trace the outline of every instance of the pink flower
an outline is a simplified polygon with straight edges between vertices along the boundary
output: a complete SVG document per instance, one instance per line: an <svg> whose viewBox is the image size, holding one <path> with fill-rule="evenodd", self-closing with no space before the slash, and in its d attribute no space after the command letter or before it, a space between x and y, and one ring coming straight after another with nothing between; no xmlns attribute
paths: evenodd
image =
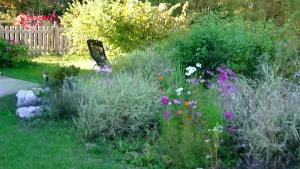
<svg viewBox="0 0 300 169"><path fill-rule="evenodd" d="M170 112L166 110L163 112L163 116L165 119L169 119L170 117Z"/></svg>
<svg viewBox="0 0 300 169"><path fill-rule="evenodd" d="M105 65L101 67L97 67L96 69L96 73L102 72L107 73L112 73L112 69L107 65Z"/></svg>
<svg viewBox="0 0 300 169"><path fill-rule="evenodd" d="M182 104L182 103L179 99L175 99L174 98L173 103L178 105Z"/></svg>
<svg viewBox="0 0 300 169"><path fill-rule="evenodd" d="M228 120L232 120L234 115L233 114L232 112L224 112L224 117Z"/></svg>
<svg viewBox="0 0 300 169"><path fill-rule="evenodd" d="M169 98L166 96L162 96L161 99L161 103L164 105L168 105L169 103Z"/></svg>

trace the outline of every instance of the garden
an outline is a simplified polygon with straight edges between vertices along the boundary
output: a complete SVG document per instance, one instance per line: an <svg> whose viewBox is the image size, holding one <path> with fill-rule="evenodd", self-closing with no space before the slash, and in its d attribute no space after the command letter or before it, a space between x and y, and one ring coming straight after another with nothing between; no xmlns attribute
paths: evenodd
<svg viewBox="0 0 300 169"><path fill-rule="evenodd" d="M14 26L24 27L24 31L34 27L59 25L68 40L67 53L43 52L38 54L24 42L7 40L0 28L0 169L10 169L171 169L296 169L300 167L300 1L296 0L250 0L246 1L232 0L223 1L203 0L151 0L147 1L131 0L59 0L55 1L45 0L4 0L0 5L0 20L12 20ZM13 79L39 86L28 90L38 103L35 116L21 116L19 95L26 90L12 92L1 96L1 90L5 91L4 79ZM97 59L93 60L87 42L90 38L103 43L107 59L103 63L96 65Z"/></svg>

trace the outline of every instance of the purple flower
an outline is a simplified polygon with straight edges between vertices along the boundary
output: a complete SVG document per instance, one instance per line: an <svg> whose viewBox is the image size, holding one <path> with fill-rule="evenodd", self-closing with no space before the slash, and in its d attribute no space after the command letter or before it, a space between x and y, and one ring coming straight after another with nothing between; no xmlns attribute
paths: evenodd
<svg viewBox="0 0 300 169"><path fill-rule="evenodd" d="M169 103L169 98L166 96L162 96L161 99L161 103L164 105L168 105Z"/></svg>
<svg viewBox="0 0 300 169"><path fill-rule="evenodd" d="M198 79L187 79L187 82L191 84L198 85L200 82L200 80Z"/></svg>
<svg viewBox="0 0 300 169"><path fill-rule="evenodd" d="M174 99L173 102L174 104L181 105L183 103L178 99Z"/></svg>
<svg viewBox="0 0 300 169"><path fill-rule="evenodd" d="M208 70L207 69L206 73L212 76L215 74L211 71L209 70Z"/></svg>
<svg viewBox="0 0 300 169"><path fill-rule="evenodd" d="M170 117L170 112L166 110L163 112L163 116L165 119L169 119Z"/></svg>
<svg viewBox="0 0 300 169"><path fill-rule="evenodd" d="M221 82L219 83L225 83L227 81L228 77L225 73L220 73L219 79L217 79Z"/></svg>
<svg viewBox="0 0 300 169"><path fill-rule="evenodd" d="M228 120L232 120L233 118L233 113L231 112L224 112L224 117Z"/></svg>
<svg viewBox="0 0 300 169"><path fill-rule="evenodd" d="M195 109L197 106L196 107L197 102L195 101L190 101L189 104L191 108Z"/></svg>
<svg viewBox="0 0 300 169"><path fill-rule="evenodd" d="M96 69L96 73L102 72L107 73L112 73L112 69L107 65L103 65L102 67L97 67Z"/></svg>
<svg viewBox="0 0 300 169"><path fill-rule="evenodd" d="M195 115L196 119L197 118L201 117L202 113L200 112L196 112Z"/></svg>
<svg viewBox="0 0 300 169"><path fill-rule="evenodd" d="M219 73L218 81L220 88L222 96L226 96L229 92L234 92L236 91L236 87L235 83L237 79L237 77L231 69L227 68L218 67L217 70Z"/></svg>

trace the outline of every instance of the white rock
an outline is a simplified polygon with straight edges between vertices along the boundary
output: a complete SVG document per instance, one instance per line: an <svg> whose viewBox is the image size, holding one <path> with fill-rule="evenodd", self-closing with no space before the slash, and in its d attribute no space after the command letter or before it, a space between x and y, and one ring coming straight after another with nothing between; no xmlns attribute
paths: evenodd
<svg viewBox="0 0 300 169"><path fill-rule="evenodd" d="M17 100L17 108L24 107L33 106L37 106L41 104L41 99L35 95L33 91L31 90L21 90L16 94Z"/></svg>
<svg viewBox="0 0 300 169"><path fill-rule="evenodd" d="M42 114L42 110L40 106L32 106L28 107L24 107L18 108L16 113L18 117L24 119L28 119L33 117L38 116Z"/></svg>

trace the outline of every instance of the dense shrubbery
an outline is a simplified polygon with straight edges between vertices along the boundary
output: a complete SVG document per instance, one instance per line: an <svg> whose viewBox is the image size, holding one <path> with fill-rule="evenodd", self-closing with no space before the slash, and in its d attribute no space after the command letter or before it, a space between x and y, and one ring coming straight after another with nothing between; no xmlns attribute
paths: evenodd
<svg viewBox="0 0 300 169"><path fill-rule="evenodd" d="M158 6L152 6L149 2L133 1L133 0L117 1L87 0L82 3L75 1L61 19L64 26L68 31L66 33L73 43L73 52L77 52L81 53L87 51L86 42L87 38L98 39L102 41L108 46L108 50L111 54L109 56L111 60L119 54L130 51L155 40L162 39L167 36L169 32L176 28L186 27L189 21L184 8L180 16L172 16L173 11L180 5L176 5L170 8L165 4L161 4Z"/></svg>
<svg viewBox="0 0 300 169"><path fill-rule="evenodd" d="M54 72L53 71L52 77L54 81L53 80L54 85L56 85L61 86L64 82L64 81L67 77L74 76L78 76L80 69L81 68L76 67L73 65L69 66L65 66L61 67Z"/></svg>
<svg viewBox="0 0 300 169"><path fill-rule="evenodd" d="M283 27L278 31L269 23L251 22L222 13L220 18L217 14L200 15L193 20L190 30L179 30L166 40L148 48L136 50L111 62L113 73L104 75L98 74L76 79L62 77L60 83L63 87L59 89L54 97L54 118L73 117L79 135L87 142L99 137L112 138L118 136L131 140L141 139L146 140L144 144L131 146L121 142L117 148L124 152L124 161L140 167L193 169L198 168L234 168L239 165L243 168L253 164L261 168L271 168L282 167L297 157L299 142L299 94L299 87L276 77L274 72L268 71L263 73L259 71L258 65L269 63L278 68L280 74L290 78L299 68L299 46L296 39L283 38ZM109 46L111 52L118 53L128 52L155 40L164 38L172 29L186 26L188 20L184 13L178 16L171 14L176 7L171 8L151 6L148 2L130 1L112 1L88 0L83 3L76 1L62 19L66 28L71 28L67 35L73 39L75 52L84 52L87 38L99 39ZM234 72L248 76L262 78L255 82L244 79L238 80ZM220 92L223 107L220 107L220 100L216 99L219 93L210 88L217 88ZM240 156L245 160L238 164ZM158 103L160 95L162 104Z"/></svg>
<svg viewBox="0 0 300 169"><path fill-rule="evenodd" d="M276 51L275 58L273 63L275 68L278 69L278 73L283 76L292 79L294 79L295 73L300 71L300 39L295 38L279 42L276 46Z"/></svg>
<svg viewBox="0 0 300 169"><path fill-rule="evenodd" d="M115 64L111 65L113 66L113 70L117 72L125 72L134 73L132 74L138 73L142 74L145 78L149 79L153 79L157 80L160 74L174 69L172 62L170 59L170 55L172 54L172 51L161 51L159 50L155 47L151 47L144 50L136 50L126 55L121 58L116 60Z"/></svg>
<svg viewBox="0 0 300 169"><path fill-rule="evenodd" d="M230 111L233 113L233 117L229 122L232 128L234 128L236 132L236 138L240 146L245 145L246 155L246 161L248 160L250 166L255 166L258 168L283 168L290 162L298 156L299 139L300 106L300 87L296 85L286 81L275 75L274 71L267 66L263 66L264 75L263 80L256 82L243 78L237 82L237 90L222 98L225 111Z"/></svg>
<svg viewBox="0 0 300 169"><path fill-rule="evenodd" d="M201 62L205 68L208 68L213 70L221 64L226 64L236 72L248 75L253 75L259 60L264 60L268 61L274 52L274 40L271 33L271 30L262 24L256 23L249 23L238 18L230 19L222 19L215 15L210 14L205 16L200 17L187 33L183 32L177 33L171 40L172 47L175 47L178 51L174 58L175 60L179 60L182 66L186 67L190 65L194 65L198 62Z"/></svg>
<svg viewBox="0 0 300 169"><path fill-rule="evenodd" d="M13 66L14 62L22 61L26 60L28 56L27 57L28 52L27 48L24 46L11 43L9 43L5 40L0 38L0 67L7 66L9 67Z"/></svg>

